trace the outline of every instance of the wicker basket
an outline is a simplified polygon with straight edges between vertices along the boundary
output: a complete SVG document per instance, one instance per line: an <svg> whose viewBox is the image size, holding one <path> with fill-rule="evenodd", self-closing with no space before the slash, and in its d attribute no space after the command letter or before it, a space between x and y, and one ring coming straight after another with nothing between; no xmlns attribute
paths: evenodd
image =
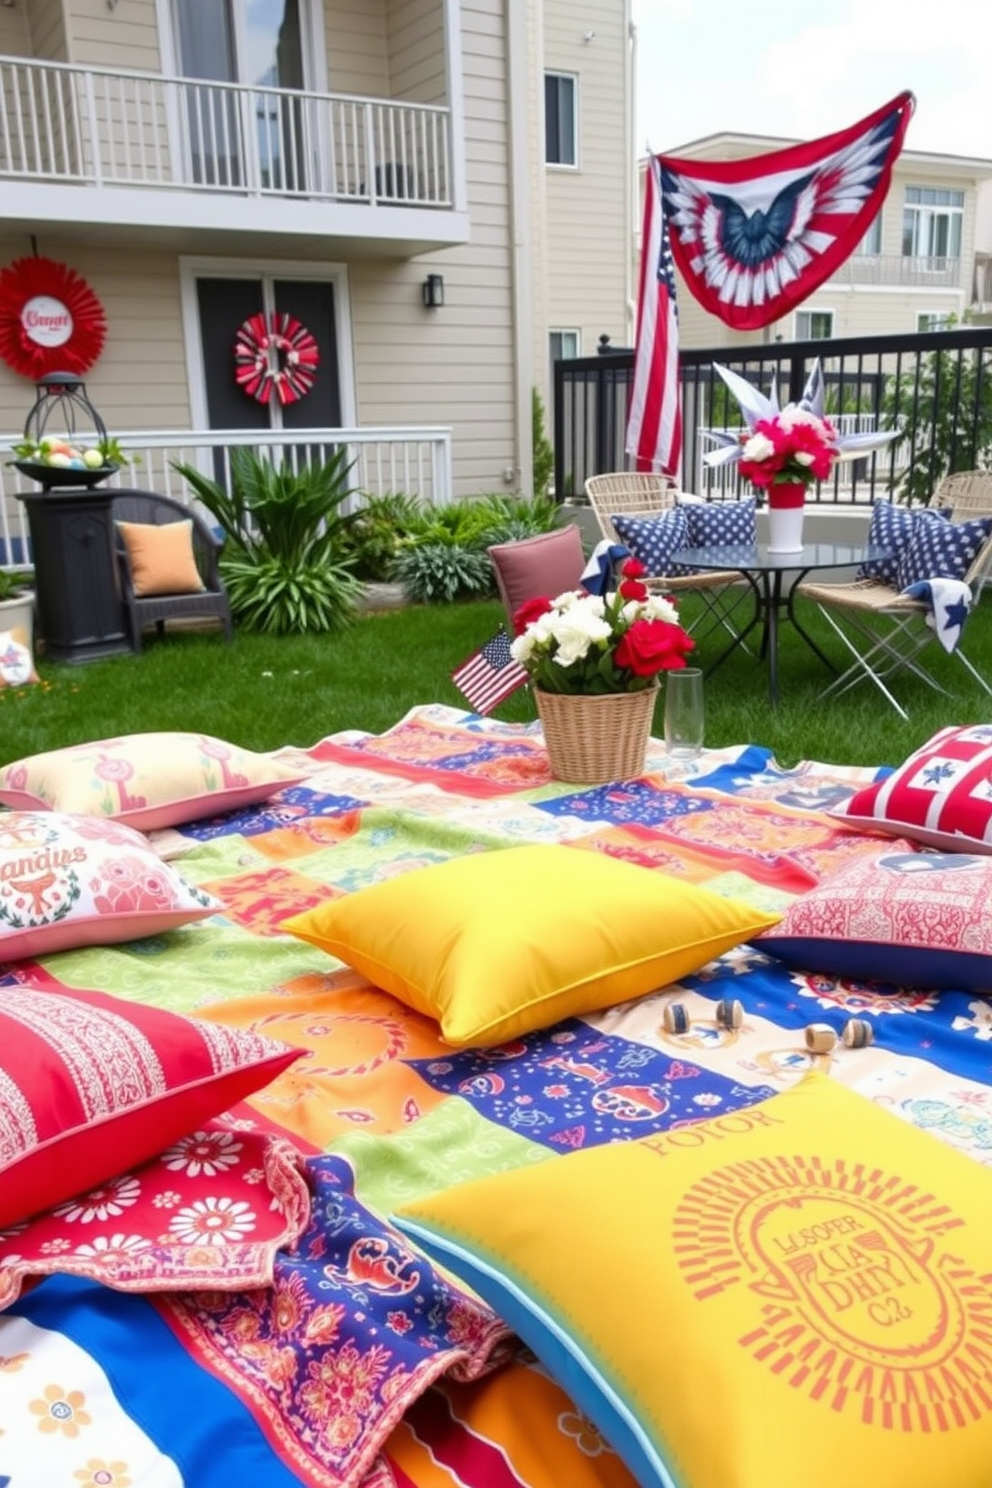
<svg viewBox="0 0 992 1488"><path fill-rule="evenodd" d="M542 725L552 772L556 779L575 784L598 784L635 776L643 772L658 692L657 684L641 691L592 696L555 694L535 688L535 700Z"/></svg>

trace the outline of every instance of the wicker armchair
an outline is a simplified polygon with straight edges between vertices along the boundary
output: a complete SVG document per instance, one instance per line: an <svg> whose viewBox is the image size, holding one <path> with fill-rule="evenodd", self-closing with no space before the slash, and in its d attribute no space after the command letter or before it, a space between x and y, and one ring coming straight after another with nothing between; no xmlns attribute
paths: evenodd
<svg viewBox="0 0 992 1488"><path fill-rule="evenodd" d="M952 522L963 522L971 518L992 515L992 470L972 470L952 474L944 477L938 484L931 498L930 506L947 511ZM992 578L989 561L969 580L976 599L980 598L985 586Z"/></svg>
<svg viewBox="0 0 992 1488"><path fill-rule="evenodd" d="M175 499L152 492L122 488L113 493L112 520L158 526L191 520L194 558L204 586L203 590L187 593L140 596L136 594L126 547L119 532L115 528L118 571L132 649L141 652L143 628L155 623L159 635L163 635L167 620L215 618L220 621L227 643L234 637L229 599L218 569L217 559L222 544L198 514Z"/></svg>

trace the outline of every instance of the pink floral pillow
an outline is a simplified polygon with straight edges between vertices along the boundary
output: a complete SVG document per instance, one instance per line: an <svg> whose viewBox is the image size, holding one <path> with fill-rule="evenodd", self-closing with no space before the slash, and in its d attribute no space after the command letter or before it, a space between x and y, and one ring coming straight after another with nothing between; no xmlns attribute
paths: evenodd
<svg viewBox="0 0 992 1488"><path fill-rule="evenodd" d="M0 813L0 963L88 945L121 942L168 930L222 910L222 904L187 882L153 853L143 836L131 828L107 820L48 811L22 812Z"/></svg>
<svg viewBox="0 0 992 1488"><path fill-rule="evenodd" d="M113 818L147 832L254 804L301 780L300 773L271 758L209 735L181 732L154 732L93 741L31 756L0 768L0 803L17 810L53 810Z"/></svg>

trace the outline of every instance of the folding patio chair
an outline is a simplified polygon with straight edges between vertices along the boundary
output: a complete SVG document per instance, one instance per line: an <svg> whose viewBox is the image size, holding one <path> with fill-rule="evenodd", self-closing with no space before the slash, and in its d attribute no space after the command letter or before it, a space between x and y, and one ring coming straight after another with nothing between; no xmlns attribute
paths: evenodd
<svg viewBox="0 0 992 1488"><path fill-rule="evenodd" d="M614 524L614 517L648 518L661 517L687 498L671 478L660 474L637 472L612 472L589 477L585 482L585 492L604 538L613 543L623 543L624 539ZM700 640L721 626L736 640L740 640L741 631L752 627L738 625L733 618L742 602L750 597L752 590L738 569L686 574L650 573L643 579L650 589L677 597L685 593L696 594L703 600L703 610L686 628ZM688 500L699 501L691 495Z"/></svg>
<svg viewBox="0 0 992 1488"><path fill-rule="evenodd" d="M921 655L931 645L941 646L930 620L930 607L924 600L905 597L897 586L868 577L846 583L826 584L803 582L798 593L813 603L852 656L851 664L832 681L820 697L837 696L863 681L871 681L905 720L910 716L886 684L889 679L905 669L942 694L948 691L921 662ZM963 576L976 599L992 567L992 533L985 540ZM992 696L992 687L963 652L960 642L952 652L988 695Z"/></svg>

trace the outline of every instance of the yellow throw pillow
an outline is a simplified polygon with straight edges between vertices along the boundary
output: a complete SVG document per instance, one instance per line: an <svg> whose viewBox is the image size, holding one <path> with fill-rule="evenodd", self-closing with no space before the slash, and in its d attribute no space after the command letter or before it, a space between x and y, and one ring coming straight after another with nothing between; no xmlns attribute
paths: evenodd
<svg viewBox="0 0 992 1488"><path fill-rule="evenodd" d="M136 596L143 597L199 592L205 588L196 564L192 541L192 522L187 520L158 525L118 521L117 526L126 547Z"/></svg>
<svg viewBox="0 0 992 1488"><path fill-rule="evenodd" d="M756 1106L629 1143L603 1146L459 1186L404 1207L395 1222L431 1256L472 1286L516 1330L625 1460L641 1488L982 1488L992 1481L992 1172L819 1073L788 1091Z"/></svg>
<svg viewBox="0 0 992 1488"><path fill-rule="evenodd" d="M472 855L419 869L319 906L282 923L285 930L339 958L414 1009L439 1021L443 1037L454 1046L489 1045L642 995L694 971L781 917L643 867L559 845L530 845Z"/></svg>

